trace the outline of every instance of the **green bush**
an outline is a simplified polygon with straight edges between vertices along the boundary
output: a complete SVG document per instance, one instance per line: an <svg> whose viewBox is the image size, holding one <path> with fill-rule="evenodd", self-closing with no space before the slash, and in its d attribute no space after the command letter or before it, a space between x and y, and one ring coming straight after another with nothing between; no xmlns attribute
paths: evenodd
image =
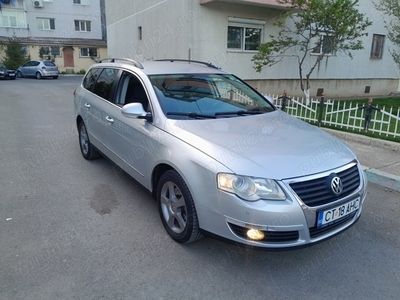
<svg viewBox="0 0 400 300"><path fill-rule="evenodd" d="M86 74L86 70L82 69L77 73L82 75Z"/></svg>

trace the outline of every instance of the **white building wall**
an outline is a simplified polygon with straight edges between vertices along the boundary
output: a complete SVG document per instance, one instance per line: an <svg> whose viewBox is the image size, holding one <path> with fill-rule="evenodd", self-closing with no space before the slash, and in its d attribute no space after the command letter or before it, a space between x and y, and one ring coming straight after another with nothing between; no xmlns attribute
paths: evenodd
<svg viewBox="0 0 400 300"><path fill-rule="evenodd" d="M120 0L116 6L113 0L106 1L107 23L107 29L109 52L111 56L120 57L132 57L142 60L146 60L166 58L187 58L191 42L191 29L192 25L190 11L191 1L183 0L173 0L159 1L161 0L140 1ZM139 27L142 27L142 40L139 40Z"/></svg>
<svg viewBox="0 0 400 300"><path fill-rule="evenodd" d="M188 58L190 49L191 58L212 62L250 82L263 92L278 93L285 89L294 94L299 94L297 57L289 57L273 67L265 67L261 73L256 72L251 60L255 52L244 52L227 50L227 29L230 17L264 21L263 40L267 41L271 33L280 30L273 25L280 14L279 10L263 7L222 2L216 2L201 6L199 0L138 0L134 1L120 0L116 6L113 0L106 0L106 7L108 27L108 47L111 56L133 57L141 60L165 58ZM370 59L370 54L373 34L387 34L384 25L384 16L376 10L372 2L368 0L360 0L360 9L374 24L368 28L368 36L363 37L365 49L353 52L353 59L342 53L337 53L321 63L312 76L316 83L312 85L312 95L319 86L325 88L326 94L342 97L349 95L363 96L365 85L371 85L371 94L378 95L397 91L399 72L389 52L390 42L386 37L383 58L378 60ZM138 26L142 26L143 40L138 39ZM316 58L310 57L309 63ZM284 80L280 84L277 80Z"/></svg>

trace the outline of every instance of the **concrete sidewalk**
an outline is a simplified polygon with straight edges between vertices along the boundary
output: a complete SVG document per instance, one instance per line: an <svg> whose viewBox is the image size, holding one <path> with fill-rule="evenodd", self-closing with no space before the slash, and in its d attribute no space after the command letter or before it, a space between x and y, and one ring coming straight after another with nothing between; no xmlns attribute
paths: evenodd
<svg viewBox="0 0 400 300"><path fill-rule="evenodd" d="M326 129L325 130L343 140L355 153L363 166L368 177L369 181L400 192L400 143L390 142L340 131Z"/></svg>

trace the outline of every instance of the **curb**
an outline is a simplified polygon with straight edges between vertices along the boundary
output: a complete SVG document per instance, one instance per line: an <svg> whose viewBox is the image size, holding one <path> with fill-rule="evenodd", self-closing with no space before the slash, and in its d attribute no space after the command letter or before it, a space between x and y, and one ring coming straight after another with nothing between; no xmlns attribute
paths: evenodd
<svg viewBox="0 0 400 300"><path fill-rule="evenodd" d="M66 77L82 77L85 75L79 74L59 74L59 76Z"/></svg>
<svg viewBox="0 0 400 300"><path fill-rule="evenodd" d="M334 129L322 128L324 130L329 133L334 135L339 138L346 140L376 147L380 148L384 148L388 150L400 152L400 143L393 142L370 137L341 131L335 130Z"/></svg>
<svg viewBox="0 0 400 300"><path fill-rule="evenodd" d="M364 166L362 167L367 177L369 182L374 183L393 190L399 192L400 192L400 176L393 175L376 169L370 168Z"/></svg>

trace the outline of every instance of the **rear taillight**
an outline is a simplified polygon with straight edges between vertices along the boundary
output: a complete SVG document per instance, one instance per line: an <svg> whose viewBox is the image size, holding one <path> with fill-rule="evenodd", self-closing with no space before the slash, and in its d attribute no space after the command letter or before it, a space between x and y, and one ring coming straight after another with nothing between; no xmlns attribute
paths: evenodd
<svg viewBox="0 0 400 300"><path fill-rule="evenodd" d="M73 94L75 98L76 95L76 90L75 88Z"/></svg>
<svg viewBox="0 0 400 300"><path fill-rule="evenodd" d="M44 66L43 65L42 70L46 70L46 67Z"/></svg>

